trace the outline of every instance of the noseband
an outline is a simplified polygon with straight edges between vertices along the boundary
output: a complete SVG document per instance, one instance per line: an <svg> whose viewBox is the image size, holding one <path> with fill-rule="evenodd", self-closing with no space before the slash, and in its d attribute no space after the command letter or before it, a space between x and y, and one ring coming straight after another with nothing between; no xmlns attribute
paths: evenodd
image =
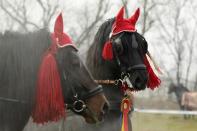
<svg viewBox="0 0 197 131"><path fill-rule="evenodd" d="M77 114L81 114L80 115L84 113L85 113L90 117L96 122L98 122L98 117L97 119L96 113L93 112L88 106L85 102L85 100L86 100L98 94L103 92L103 89L101 85L98 85L98 86L90 90L89 90L80 98L79 99L78 94L79 94L72 85L71 87L70 85L73 96L73 100L75 100L70 104L65 104L66 108L69 109L70 109Z"/></svg>
<svg viewBox="0 0 197 131"><path fill-rule="evenodd" d="M82 96L82 98L81 100L78 96L78 93L76 92L72 86L71 86L73 94L76 94L72 97L74 98L74 102L71 104L66 104L67 109L70 109L77 114L81 114L85 113L90 117L96 122L98 122L99 121L96 115L97 114L93 112L84 101L98 94L103 92L103 89L101 85L98 85L96 88L89 90L86 94Z"/></svg>
<svg viewBox="0 0 197 131"><path fill-rule="evenodd" d="M66 104L67 108L72 110L76 113L80 114L84 112L87 108L88 107L85 103L84 101L98 94L103 92L103 89L101 85L99 85L95 88L90 90L81 97L83 98L79 98L78 95L78 94L75 89L71 86L72 90L73 95L74 94L73 98L74 100L72 104Z"/></svg>

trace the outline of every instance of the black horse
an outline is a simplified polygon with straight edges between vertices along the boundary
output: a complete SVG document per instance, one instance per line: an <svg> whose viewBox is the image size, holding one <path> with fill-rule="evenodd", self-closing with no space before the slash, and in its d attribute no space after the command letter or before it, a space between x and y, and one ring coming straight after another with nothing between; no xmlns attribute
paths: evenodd
<svg viewBox="0 0 197 131"><path fill-rule="evenodd" d="M181 110L185 110L185 107L181 104L182 102L182 98L184 93L189 92L189 90L184 86L182 85L184 84L180 84L176 85L173 83L172 82L169 86L168 94L175 93L177 100L179 106Z"/></svg>
<svg viewBox="0 0 197 131"><path fill-rule="evenodd" d="M100 131L109 131L107 130L116 131L121 131L121 112L120 108L121 102L125 94L124 92L125 88L121 88L125 82L128 87L128 89L133 90L143 90L146 88L147 82L151 79L149 74L150 70L145 63L145 58L148 50L148 46L147 42L144 37L137 32L135 28L135 24L137 21L139 14L139 8L131 18L127 19L123 19L124 12L124 8L122 8L116 17L108 20L102 24L98 31L96 35L93 43L88 51L87 58L87 65L91 72L93 76L97 81L97 82L102 84L104 88L104 92L106 96L110 103L110 109L105 118L105 122L96 128ZM129 119L129 131L132 130L130 118ZM91 127L89 127L91 131L95 130L91 128Z"/></svg>
<svg viewBox="0 0 197 131"><path fill-rule="evenodd" d="M184 84L177 84L177 85L173 83L172 82L169 86L168 94L175 93L176 97L180 110L193 110L186 104L187 102L183 98L184 94L186 97L186 93L187 93L191 92L184 86L182 85ZM194 117L194 115L188 115L184 114L184 118L186 119L191 117L190 116Z"/></svg>
<svg viewBox="0 0 197 131"><path fill-rule="evenodd" d="M24 34L16 32L7 32L0 34L0 131L22 131L28 120L36 103L36 83L38 74L39 66L42 60L44 53L50 49L49 47L54 43L50 34L47 29L41 29L41 30L29 33ZM91 123L95 123L96 119L101 120L104 113L103 112L104 105L106 105L106 99L102 92L102 87L95 83L92 77L78 56L77 49L72 46L65 46L60 48L57 48L57 52L53 54L54 57L57 62L57 66L59 73L59 77L61 81L62 92L63 100L66 105L66 107L81 115L85 118L87 122ZM63 31L63 23L62 18L61 14L59 17L60 21L55 21L61 26L56 28ZM44 94L48 94L48 90L44 90ZM62 34L64 33L60 31L55 33ZM48 107L52 107L54 105L45 105ZM41 115L45 114L45 112L41 112ZM57 98L60 96L56 96L53 98ZM50 112L50 114L54 114L54 112ZM52 78L49 82L53 81Z"/></svg>

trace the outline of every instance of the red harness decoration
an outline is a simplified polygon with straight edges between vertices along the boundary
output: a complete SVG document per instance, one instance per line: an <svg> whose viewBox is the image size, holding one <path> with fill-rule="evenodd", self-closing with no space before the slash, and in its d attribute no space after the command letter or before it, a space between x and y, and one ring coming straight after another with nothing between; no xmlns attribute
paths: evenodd
<svg viewBox="0 0 197 131"><path fill-rule="evenodd" d="M125 99L124 97L121 103L122 118L122 124L121 131L128 131L128 127L129 129L128 124L128 114L131 109L131 100L130 102L129 98L125 97Z"/></svg>
<svg viewBox="0 0 197 131"><path fill-rule="evenodd" d="M144 61L144 63L146 66L148 74L148 80L147 87L153 90L161 84L161 80L159 78L155 73L152 68L147 58L147 56L145 56Z"/></svg>
<svg viewBox="0 0 197 131"><path fill-rule="evenodd" d="M104 45L102 53L102 57L106 60L111 60L113 59L113 55L112 44L110 40L112 36L114 36L122 32L135 32L136 30L135 26L140 14L140 9L138 8L135 12L130 18L126 19L124 19L124 7L122 7L116 17L114 24L112 25L112 29L110 34L109 39Z"/></svg>
<svg viewBox="0 0 197 131"><path fill-rule="evenodd" d="M63 31L63 20L61 12L60 14L56 20L54 29L54 33L51 34L52 43L50 47L45 53L42 59L41 65L40 65L37 79L35 104L34 105L32 114L33 122L40 124L44 124L44 123L52 121L56 121L63 117L65 117L65 108L61 82L56 60L54 55L57 53L58 49L67 46L71 46L75 47L75 46L72 42L71 38L65 33Z"/></svg>

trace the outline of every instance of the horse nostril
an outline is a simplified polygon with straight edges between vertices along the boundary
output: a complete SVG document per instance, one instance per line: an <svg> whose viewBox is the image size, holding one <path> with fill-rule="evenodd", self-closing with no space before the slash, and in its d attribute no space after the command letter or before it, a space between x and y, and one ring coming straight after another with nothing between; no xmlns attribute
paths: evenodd
<svg viewBox="0 0 197 131"><path fill-rule="evenodd" d="M104 115L107 111L108 113L109 107L109 106L106 102L103 107Z"/></svg>
<svg viewBox="0 0 197 131"><path fill-rule="evenodd" d="M139 85L141 82L140 78L138 76L135 81L136 85Z"/></svg>
<svg viewBox="0 0 197 131"><path fill-rule="evenodd" d="M146 81L141 79L142 78L138 77L135 79L134 86L135 88L140 89L140 90L145 89L146 85L145 87L146 83Z"/></svg>

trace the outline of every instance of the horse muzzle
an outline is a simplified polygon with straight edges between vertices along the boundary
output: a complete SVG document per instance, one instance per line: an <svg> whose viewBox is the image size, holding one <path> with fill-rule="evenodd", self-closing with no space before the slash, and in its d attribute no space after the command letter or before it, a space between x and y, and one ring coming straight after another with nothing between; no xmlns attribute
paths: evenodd
<svg viewBox="0 0 197 131"><path fill-rule="evenodd" d="M132 67L128 69L129 75L128 74L125 78L126 82L128 85L128 86L132 85L132 89L133 88L136 90L143 90L147 87L146 86L148 79L147 71L145 65L141 64L139 65L137 65Z"/></svg>

